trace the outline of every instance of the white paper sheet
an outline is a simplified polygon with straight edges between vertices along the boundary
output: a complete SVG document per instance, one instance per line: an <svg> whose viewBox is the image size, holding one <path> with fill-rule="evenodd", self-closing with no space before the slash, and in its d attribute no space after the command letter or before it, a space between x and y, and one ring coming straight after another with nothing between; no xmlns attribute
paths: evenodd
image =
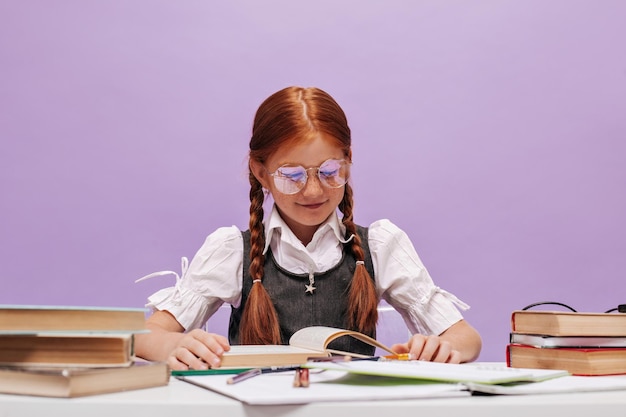
<svg viewBox="0 0 626 417"><path fill-rule="evenodd" d="M310 386L306 388L299 388L293 387L294 372L286 372L260 375L236 384L226 384L231 375L186 376L179 379L222 394L249 404L259 405L280 404L304 404L313 402L390 400L407 399L469 396L470 394L465 387L457 384L433 383L416 380L350 374L338 371L326 371L322 372L311 370L310 375Z"/></svg>

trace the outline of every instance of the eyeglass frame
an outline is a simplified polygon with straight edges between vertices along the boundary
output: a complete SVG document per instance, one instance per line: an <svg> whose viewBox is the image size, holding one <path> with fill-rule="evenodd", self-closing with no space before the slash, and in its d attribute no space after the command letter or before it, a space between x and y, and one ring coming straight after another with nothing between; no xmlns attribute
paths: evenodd
<svg viewBox="0 0 626 417"><path fill-rule="evenodd" d="M321 163L319 166L306 168L302 165L284 164L278 167L274 172L269 172L266 168L266 172L273 178L274 185L278 191L286 195L292 195L296 194L306 187L309 179L308 170L317 170L317 177L321 184L327 188L333 189L337 189L342 187L348 183L350 174L349 170L352 165L351 161L344 159L329 158ZM284 192L278 184L277 185L276 179L281 173L278 171L286 167L297 168L302 168L304 172L304 178L303 185L294 192L290 193ZM322 178L320 169L329 161L339 161L340 169L344 167L347 169L346 175L343 183L335 187L328 185L325 179ZM290 181L296 186L301 182L291 180L284 176L281 177L284 178L288 181Z"/></svg>
<svg viewBox="0 0 626 417"><path fill-rule="evenodd" d="M528 310L538 306L547 305L557 305L565 308L575 313L577 310L570 306L564 303L553 301L542 301L540 302L532 303L521 309L522 310ZM618 306L605 311L604 313L610 313L615 312L622 313L626 313L626 304L619 304Z"/></svg>

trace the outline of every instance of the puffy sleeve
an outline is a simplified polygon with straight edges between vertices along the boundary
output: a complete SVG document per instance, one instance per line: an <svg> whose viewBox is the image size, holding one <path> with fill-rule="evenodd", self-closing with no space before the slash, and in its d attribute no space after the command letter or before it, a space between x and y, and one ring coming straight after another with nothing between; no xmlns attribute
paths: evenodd
<svg viewBox="0 0 626 417"><path fill-rule="evenodd" d="M185 261L180 279L176 273L177 279L175 286L162 289L151 295L148 299L147 307L157 310L165 310L172 314L185 329L189 330L202 327L224 302L238 306L241 299L243 259L243 244L240 230L236 226L220 228L208 236L185 270Z"/></svg>
<svg viewBox="0 0 626 417"><path fill-rule="evenodd" d="M428 335L438 335L463 318L458 308L465 310L470 307L452 294L436 286L425 267L422 263L412 243L406 233L388 220L384 219L372 223L369 228L369 243L372 256L377 288L382 297L400 313L412 334L417 333Z"/></svg>

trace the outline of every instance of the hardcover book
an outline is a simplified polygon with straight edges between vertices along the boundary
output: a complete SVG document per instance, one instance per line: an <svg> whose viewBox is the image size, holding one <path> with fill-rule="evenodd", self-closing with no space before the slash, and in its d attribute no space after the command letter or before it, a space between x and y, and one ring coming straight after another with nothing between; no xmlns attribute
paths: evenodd
<svg viewBox="0 0 626 417"><path fill-rule="evenodd" d="M145 324L146 309L130 308L86 307L74 306L46 306L24 305L0 305L0 333L5 334L13 333L28 334L54 331L63 332L143 332L147 331Z"/></svg>
<svg viewBox="0 0 626 417"><path fill-rule="evenodd" d="M128 366L133 362L133 334L115 334L111 333L97 334L53 334L18 334L0 335L0 365L27 366L89 366L93 367L116 366Z"/></svg>
<svg viewBox="0 0 626 417"><path fill-rule="evenodd" d="M506 355L507 365L514 368L561 369L568 370L571 374L581 376L626 374L626 348L544 348L518 344L508 344Z"/></svg>
<svg viewBox="0 0 626 417"><path fill-rule="evenodd" d="M511 321L511 328L514 333L521 333L555 336L617 336L626 337L626 314L620 313L598 313L528 310L517 310L512 312Z"/></svg>
<svg viewBox="0 0 626 417"><path fill-rule="evenodd" d="M56 368L0 367L0 393L10 394L55 397L76 397L138 389L167 385L170 377L169 369L165 363L159 362L136 362L129 366L123 367L95 368Z"/></svg>

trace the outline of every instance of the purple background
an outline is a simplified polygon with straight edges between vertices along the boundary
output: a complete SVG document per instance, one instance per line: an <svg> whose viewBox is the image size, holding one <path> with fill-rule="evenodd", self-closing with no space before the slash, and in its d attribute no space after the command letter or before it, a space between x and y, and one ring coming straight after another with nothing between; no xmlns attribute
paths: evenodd
<svg viewBox="0 0 626 417"><path fill-rule="evenodd" d="M511 311L536 301L559 300L585 311L603 311L626 301L623 269L626 229L626 117L626 3L620 0L402 1L143 1L1 1L0 6L0 266L2 270L0 303L142 306L150 293L174 282L170 276L136 284L133 280L157 270L180 270L180 256L192 257L208 233L220 226L248 227L246 152L254 110L267 95L287 85L319 86L332 94L346 110L353 131L356 219L361 225L386 216L408 232L435 282L473 306L465 315L484 337L482 360L503 360Z"/></svg>

